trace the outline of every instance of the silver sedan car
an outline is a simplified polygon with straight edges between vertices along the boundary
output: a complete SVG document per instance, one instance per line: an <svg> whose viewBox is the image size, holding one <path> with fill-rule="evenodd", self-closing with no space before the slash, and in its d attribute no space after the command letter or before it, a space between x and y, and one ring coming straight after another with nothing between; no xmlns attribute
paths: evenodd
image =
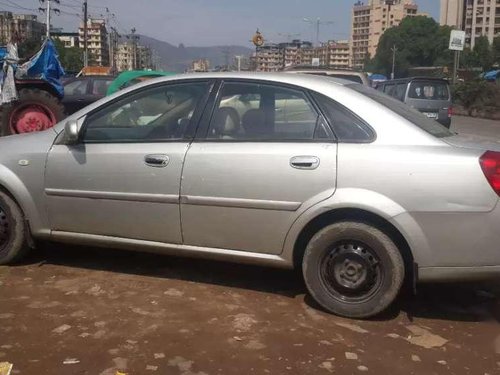
<svg viewBox="0 0 500 375"><path fill-rule="evenodd" d="M290 268L301 268L310 294L326 310L346 317L365 318L380 313L394 301L405 282L480 279L500 275L500 206L500 155L493 145L474 141L455 134L402 103L360 84L322 77L282 74L225 73L182 75L152 80L98 101L45 132L0 138L0 265L16 262L40 240L235 261Z"/></svg>

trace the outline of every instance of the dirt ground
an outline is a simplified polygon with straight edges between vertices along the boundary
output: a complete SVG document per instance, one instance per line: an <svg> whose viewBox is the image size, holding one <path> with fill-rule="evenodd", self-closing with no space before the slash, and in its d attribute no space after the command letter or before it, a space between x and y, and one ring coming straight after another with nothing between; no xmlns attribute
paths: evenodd
<svg viewBox="0 0 500 375"><path fill-rule="evenodd" d="M24 264L13 267L0 267L0 360L14 363L13 374L53 375L78 374L115 375L118 369L129 375L148 374L212 375L217 374L421 374L500 374L500 282L478 285L428 285L419 287L417 296L401 298L392 310L375 320L355 321L340 318L324 312L308 297L301 276L296 272L207 261L96 249L58 246L48 246L32 254ZM500 122L456 117L453 130L500 138Z"/></svg>
<svg viewBox="0 0 500 375"><path fill-rule="evenodd" d="M26 263L13 267L0 267L0 362L8 361L14 364L13 374L81 374L114 375L118 369L128 374L171 374L194 375L217 374L428 374L500 374L500 289L497 282L483 285L422 286L415 298L401 298L395 308L376 320L354 321L340 318L324 312L308 297L301 276L296 272L199 260L97 249L57 246L48 246L30 256Z"/></svg>

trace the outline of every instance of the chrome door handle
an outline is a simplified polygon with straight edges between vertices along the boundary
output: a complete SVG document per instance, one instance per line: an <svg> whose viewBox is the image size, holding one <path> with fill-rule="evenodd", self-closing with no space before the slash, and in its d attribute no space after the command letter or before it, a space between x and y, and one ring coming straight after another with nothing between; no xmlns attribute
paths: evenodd
<svg viewBox="0 0 500 375"><path fill-rule="evenodd" d="M159 154L149 154L151 155L146 155L144 159L146 165L153 167L159 167L157 168L165 167L167 166L169 162L169 158L167 155Z"/></svg>
<svg viewBox="0 0 500 375"><path fill-rule="evenodd" d="M295 156L290 159L290 163L291 167L298 169L307 169L312 170L317 168L320 164L320 160L318 157L314 156Z"/></svg>

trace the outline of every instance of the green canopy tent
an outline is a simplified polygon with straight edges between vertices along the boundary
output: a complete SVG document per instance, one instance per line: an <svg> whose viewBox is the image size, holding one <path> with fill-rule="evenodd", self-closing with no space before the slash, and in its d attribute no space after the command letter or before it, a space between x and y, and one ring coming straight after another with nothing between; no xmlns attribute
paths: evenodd
<svg viewBox="0 0 500 375"><path fill-rule="evenodd" d="M116 79L112 82L107 91L108 96L120 90L140 82L145 79L167 76L175 75L176 73L172 72L154 71L126 71L119 74Z"/></svg>

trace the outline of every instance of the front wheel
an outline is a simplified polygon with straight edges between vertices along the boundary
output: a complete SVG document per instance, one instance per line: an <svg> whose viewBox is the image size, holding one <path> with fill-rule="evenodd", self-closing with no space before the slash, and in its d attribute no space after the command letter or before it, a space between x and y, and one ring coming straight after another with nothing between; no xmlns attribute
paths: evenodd
<svg viewBox="0 0 500 375"><path fill-rule="evenodd" d="M27 227L24 218L22 211L13 199L2 191L0 191L0 265L14 263L22 259L29 250Z"/></svg>
<svg viewBox="0 0 500 375"><path fill-rule="evenodd" d="M303 274L308 289L313 298L328 311L341 316L352 318L367 318L378 314L387 308L396 298L404 281L405 273L404 261L398 249L394 243L385 233L374 227L364 223L356 222L340 222L325 227L313 236L306 249L303 260Z"/></svg>

